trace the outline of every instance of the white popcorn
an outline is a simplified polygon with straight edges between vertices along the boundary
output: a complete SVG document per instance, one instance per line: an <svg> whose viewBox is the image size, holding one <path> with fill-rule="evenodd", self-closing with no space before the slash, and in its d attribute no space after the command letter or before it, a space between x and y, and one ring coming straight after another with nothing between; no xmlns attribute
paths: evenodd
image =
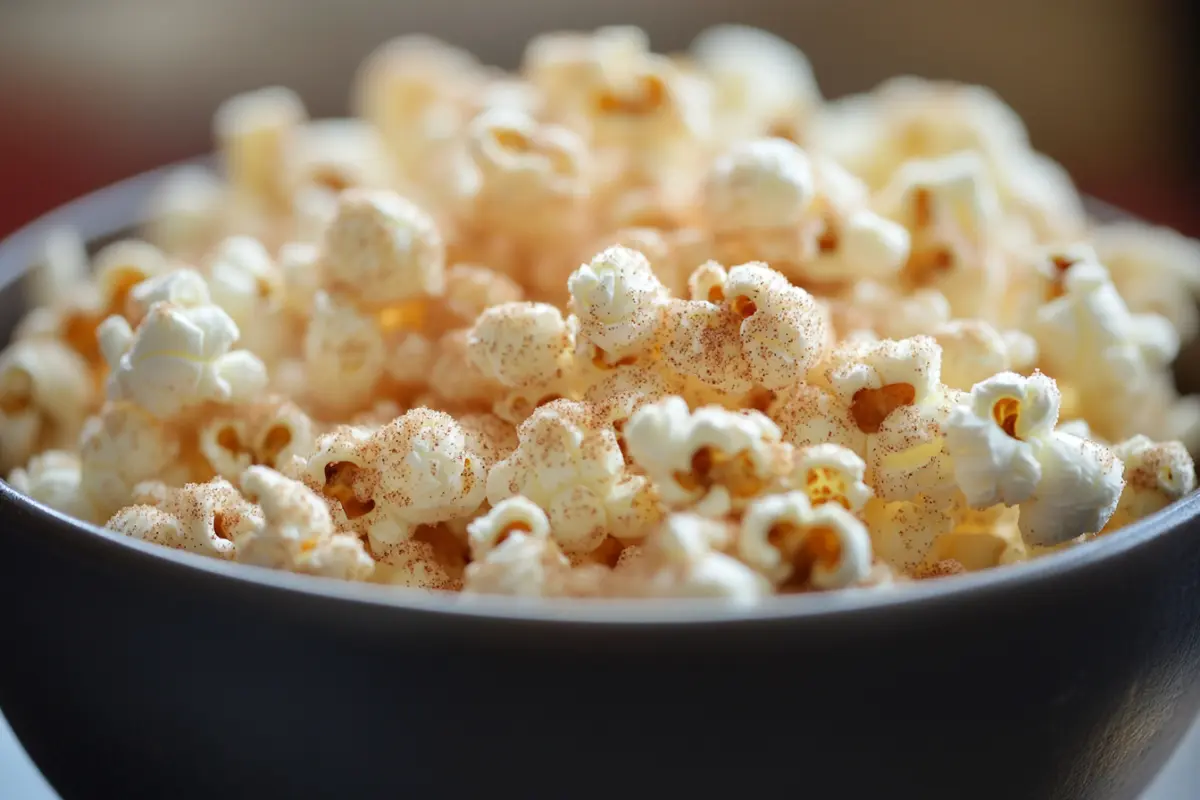
<svg viewBox="0 0 1200 800"><path fill-rule="evenodd" d="M81 482L84 493L101 518L106 518L129 502L135 485L147 480L158 479L167 482L182 482L180 455L181 448L178 436L162 422L138 407L128 403L114 403L108 405L96 416L88 420L80 435Z"/></svg>
<svg viewBox="0 0 1200 800"><path fill-rule="evenodd" d="M1104 387L1111 390L1126 386L1137 386L1145 382L1148 374L1170 362L1178 352L1179 339L1165 319L1154 314L1131 314L1102 266L1082 261L1070 267L1064 278L1064 295L1039 308L1032 330L1037 340L1043 364L1048 371L1080 387Z"/></svg>
<svg viewBox="0 0 1200 800"><path fill-rule="evenodd" d="M83 521L100 522L98 515L82 489L82 476L80 460L76 454L60 450L47 450L32 458L26 466L13 469L6 480L11 487L34 500L62 513Z"/></svg>
<svg viewBox="0 0 1200 800"><path fill-rule="evenodd" d="M773 230L796 226L813 201L817 190L810 160L803 150L787 140L767 138L740 142L714 160L705 188L705 213L710 226L716 231L740 232L757 229Z"/></svg>
<svg viewBox="0 0 1200 800"><path fill-rule="evenodd" d="M872 490L864 481L866 466L862 458L855 452L841 445L830 443L824 443L805 447L797 451L792 469L792 483L805 493L814 507L829 503L835 503L855 514L861 512L872 495Z"/></svg>
<svg viewBox="0 0 1200 800"><path fill-rule="evenodd" d="M321 268L324 287L330 291L345 293L364 306L381 307L424 296L440 296L444 287L445 245L433 219L417 205L396 193L380 190L350 190L338 197L337 213L325 232L322 244Z"/></svg>
<svg viewBox="0 0 1200 800"><path fill-rule="evenodd" d="M305 370L308 376L305 389L309 397L330 413L343 413L366 405L384 374L386 359L386 344L376 319L323 292L317 292L304 341Z"/></svg>
<svg viewBox="0 0 1200 800"><path fill-rule="evenodd" d="M133 491L134 504L121 510L107 523L107 527L128 536L161 545L224 559L233 559L237 539L261 526L262 518L258 509L246 502L230 483L221 478L205 484L188 484L181 488L171 488L159 482L140 483Z"/></svg>
<svg viewBox="0 0 1200 800"><path fill-rule="evenodd" d="M131 326L137 326L145 317L155 303L165 303L181 308L194 308L211 305L212 301L207 282L199 272L191 269L177 269L151 277L135 285L130 291L125 306L125 316Z"/></svg>
<svg viewBox="0 0 1200 800"><path fill-rule="evenodd" d="M900 168L877 202L885 215L905 225L912 237L908 263L904 266L902 277L909 286L937 288L947 297L956 316L987 318L992 315L996 298L1003 288L1004 270L994 243L994 235L1000 215L999 201L978 154L964 152L933 161L910 161Z"/></svg>
<svg viewBox="0 0 1200 800"><path fill-rule="evenodd" d="M223 157L226 176L236 191L263 204L285 204L287 193L284 171L287 146L295 131L306 118L307 113L299 97L290 90L279 87L269 87L235 96L224 102L214 116L214 132Z"/></svg>
<svg viewBox="0 0 1200 800"><path fill-rule="evenodd" d="M764 134L794 118L799 125L820 105L821 97L810 64L802 52L788 42L765 31L740 25L719 25L703 30L690 45L689 52L715 87L714 103L720 135L729 140Z"/></svg>
<svg viewBox="0 0 1200 800"><path fill-rule="evenodd" d="M624 433L630 457L655 483L664 502L674 507L689 507L698 514L720 516L742 507L765 490L776 476L776 447L782 438L778 427L765 416L756 412L734 413L718 407L704 407L691 414L683 398L675 396L639 408L625 427Z"/></svg>
<svg viewBox="0 0 1200 800"><path fill-rule="evenodd" d="M1115 286L1131 311L1141 314L1155 313L1169 320L1183 342L1192 340L1200 329L1200 317L1197 313L1196 297L1200 292L1200 243L1169 229L1135 222L1121 222L1094 228L1092 236L1099 263L1106 265Z"/></svg>
<svg viewBox="0 0 1200 800"><path fill-rule="evenodd" d="M887 502L876 499L869 502L866 508L866 523L869 530L875 554L886 563L896 569L908 573L915 572L926 564L939 538L954 529L954 521L950 514L945 501L919 494L910 501Z"/></svg>
<svg viewBox="0 0 1200 800"><path fill-rule="evenodd" d="M793 384L818 362L823 354L828 333L826 320L811 295L802 289L791 285L784 276L760 264L747 264L731 268L724 286L726 301L733 312L742 318L739 332L744 353L749 363L751 374L756 383L768 389L780 389Z"/></svg>
<svg viewBox="0 0 1200 800"><path fill-rule="evenodd" d="M89 261L86 244L76 230L66 227L54 227L47 231L42 241L39 261L26 275L23 290L27 305L30 309L45 306L58 306L60 301L68 298L71 287L86 282L89 270Z"/></svg>
<svg viewBox="0 0 1200 800"><path fill-rule="evenodd" d="M278 256L278 266L283 288L282 303L289 312L299 315L307 315L314 302L320 283L320 276L318 266L320 255L319 247L315 244L303 242L290 242L281 247Z"/></svg>
<svg viewBox="0 0 1200 800"><path fill-rule="evenodd" d="M538 506L523 496L517 495L501 500L486 514L476 519L467 526L467 533L473 559L480 560L504 542L510 535L518 533L537 539L547 539L550 535L550 523L544 511Z"/></svg>
<svg viewBox="0 0 1200 800"><path fill-rule="evenodd" d="M222 183L210 169L189 164L172 170L153 191L146 205L146 226L148 240L168 252L192 254L201 251L208 246L216 235L222 221L225 199Z"/></svg>
<svg viewBox="0 0 1200 800"><path fill-rule="evenodd" d="M803 265L803 274L810 280L831 282L862 279L884 279L894 276L905 263L910 253L911 239L908 229L866 208L857 208L840 219L831 216L824 220L819 234L816 239L816 253Z"/></svg>
<svg viewBox="0 0 1200 800"><path fill-rule="evenodd" d="M23 464L38 451L48 448L64 448L73 445L95 396L87 365L80 356L57 339L32 338L15 341L0 353L0 470L9 470Z"/></svg>
<svg viewBox="0 0 1200 800"><path fill-rule="evenodd" d="M281 275L270 254L260 241L248 236L235 236L223 241L210 259L208 267L208 283L213 302L224 310L241 329L251 326L265 314L269 314L281 305L283 288Z"/></svg>
<svg viewBox="0 0 1200 800"><path fill-rule="evenodd" d="M558 309L548 304L521 302L504 304L490 308L480 315L469 335L469 353L471 360L485 376L507 387L518 388L542 385L557 377L561 377L569 367L574 344L572 333Z"/></svg>
<svg viewBox="0 0 1200 800"><path fill-rule="evenodd" d="M289 479L266 467L250 467L241 477L240 484L247 499L261 508L263 523L236 539L236 560L242 563L307 574L351 580L366 580L374 571L374 562L366 552L357 536L335 532L329 509L322 499L302 484Z"/></svg>
<svg viewBox="0 0 1200 800"><path fill-rule="evenodd" d="M230 351L239 334L237 326L225 312L215 305L181 309L164 303L153 306L134 332L121 317L111 317L102 324L98 332L102 350L112 371L108 384L108 396L114 400L129 399L160 418L171 418L189 408L208 401L227 402L244 402L260 393L267 383L266 366L248 351Z"/></svg>
<svg viewBox="0 0 1200 800"><path fill-rule="evenodd" d="M1004 371L978 384L971 391L968 403L953 409L946 424L946 446L954 461L955 480L972 508L980 509L1001 503L1009 506L1024 502L1034 494L1043 475L1039 457L1044 442L1051 436L1058 419L1060 396L1054 381L1038 372L1028 378Z"/></svg>
<svg viewBox="0 0 1200 800"><path fill-rule="evenodd" d="M338 194L352 188L383 188L393 183L392 167L387 149L378 131L365 121L357 119L335 118L310 121L299 129L289 142L285 155L285 182L293 193L317 190L325 193L335 200Z"/></svg>
<svg viewBox="0 0 1200 800"><path fill-rule="evenodd" d="M1195 490L1196 486L1195 467L1185 447L1180 442L1167 442L1157 443L1145 436L1139 435L1113 446L1113 451L1122 462L1125 485L1115 512L1109 521L1106 530L1119 528L1152 514Z"/></svg>
<svg viewBox="0 0 1200 800"><path fill-rule="evenodd" d="M827 384L840 401L848 405L860 429L867 434L876 433L890 414L904 406L924 404L937 393L941 378L941 351L935 340L926 336L915 336L907 339L842 345L819 370L819 378Z"/></svg>
<svg viewBox="0 0 1200 800"><path fill-rule="evenodd" d="M837 503L825 503L814 508L804 492L791 492L764 497L750 504L743 519L738 540L738 553L744 561L765 574L777 585L791 582L799 586L809 582L818 589L843 588L865 579L871 567L872 553L870 537L862 523Z"/></svg>
<svg viewBox="0 0 1200 800"><path fill-rule="evenodd" d="M719 523L699 515L678 513L668 517L658 532L652 535L644 549L644 555L634 571L648 570L641 580L635 580L635 592L646 596L718 599L736 605L752 605L770 593L770 584L760 575L734 558L715 550L716 543L724 537L724 527Z"/></svg>
<svg viewBox="0 0 1200 800"><path fill-rule="evenodd" d="M1112 450L1098 443L1055 431L1040 443L1037 458L1043 475L1031 497L1020 505L1019 528L1026 544L1037 546L1058 545L1085 534L1099 532L1116 510L1124 485L1122 462Z"/></svg>
<svg viewBox="0 0 1200 800"><path fill-rule="evenodd" d="M386 558L388 547L408 540L419 525L430 525L468 515L480 506L485 497L486 463L468 449L468 442L463 427L448 414L416 407L370 435L377 451L371 465L378 472L378 483L374 496L379 517L371 523L368 531L373 552L379 557Z"/></svg>
<svg viewBox="0 0 1200 800"><path fill-rule="evenodd" d="M559 400L538 408L518 429L520 444L513 453L493 466L487 478L487 500L494 505L511 496L522 495L546 511L554 539L566 553L591 553L611 534L636 539L653 519L654 509L641 500L650 489L643 477L626 475L622 453L614 430L603 423L589 407L573 401Z"/></svg>
<svg viewBox="0 0 1200 800"><path fill-rule="evenodd" d="M673 372L693 379L707 388L726 395L743 395L755 387L749 359L743 353L741 334L742 317L723 305L718 306L706 301L671 300L667 303L663 327L665 340L662 344L662 358Z"/></svg>
<svg viewBox="0 0 1200 800"><path fill-rule="evenodd" d="M1014 361L1009 354L1009 342L1007 337L986 321L980 320L954 320L934 328L931 334L942 350L941 380L948 387L969 392L974 385L994 375L1014 368ZM1022 347L1028 343L1013 339L1015 346Z"/></svg>
<svg viewBox="0 0 1200 800"><path fill-rule="evenodd" d="M111 313L125 314L125 303L131 289L139 283L162 273L168 269L169 263L165 254L156 247L141 240L127 239L108 245L97 253L93 262L93 269L104 307Z"/></svg>
<svg viewBox="0 0 1200 800"><path fill-rule="evenodd" d="M867 446L867 434L861 430L851 410L851 404L843 402L831 392L814 385L801 383L784 395L769 409L768 414L779 427L784 441L799 449L825 443L839 445L861 457L865 455Z"/></svg>
<svg viewBox="0 0 1200 800"><path fill-rule="evenodd" d="M591 262L577 269L568 280L572 310L579 320L580 334L612 357L618 358L637 353L646 348L659 331L663 317L666 289L655 275L643 253L623 247L612 247L598 254Z"/></svg>
<svg viewBox="0 0 1200 800"><path fill-rule="evenodd" d="M558 549L553 540L520 532L513 532L481 559L468 564L465 570L463 591L469 593L492 594L531 597L537 597L555 593L554 588L562 582L570 565L566 556Z"/></svg>

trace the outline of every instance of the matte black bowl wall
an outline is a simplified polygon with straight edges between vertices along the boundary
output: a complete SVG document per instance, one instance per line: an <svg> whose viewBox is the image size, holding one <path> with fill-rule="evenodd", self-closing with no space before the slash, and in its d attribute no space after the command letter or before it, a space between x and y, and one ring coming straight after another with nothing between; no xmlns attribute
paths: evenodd
<svg viewBox="0 0 1200 800"><path fill-rule="evenodd" d="M1195 496L1113 537L1030 565L918 585L900 591L783 598L741 615L709 605L539 604L424 595L271 573L156 548L70 522L1 487L0 492L0 642L0 704L21 741L62 797L458 798L497 793L524 798L776 796L937 799L1135 798L1169 755L1200 706L1200 499ZM88 198L53 217L98 238L129 227L153 180L142 177ZM4 308L10 323L19 304L11 281L32 262L37 233L24 231L0 248Z"/></svg>

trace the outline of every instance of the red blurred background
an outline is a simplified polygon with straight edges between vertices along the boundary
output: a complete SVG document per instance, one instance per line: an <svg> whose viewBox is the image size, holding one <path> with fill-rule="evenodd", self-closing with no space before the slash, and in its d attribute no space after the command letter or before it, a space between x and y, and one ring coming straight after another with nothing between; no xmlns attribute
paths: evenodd
<svg viewBox="0 0 1200 800"><path fill-rule="evenodd" d="M786 3L775 0L613 0L604 3L549 0L458 0L379 2L367 0L0 0L0 235L74 196L144 169L206 150L211 112L220 99L236 91L277 82L297 88L315 114L342 113L355 65L374 45L396 34L427 31L473 49L490 62L513 67L525 39L539 30L632 21L648 29L658 50L681 49L699 29L719 21L760 24L804 47L828 96L869 88L885 76L905 72L985 83L997 89L1027 120L1035 145L1067 164L1084 189L1157 221L1200 234L1194 214L1199 161L1188 144L1199 134L1194 3L1169 0L1009 0L1001 3L970 0L822 0Z"/></svg>

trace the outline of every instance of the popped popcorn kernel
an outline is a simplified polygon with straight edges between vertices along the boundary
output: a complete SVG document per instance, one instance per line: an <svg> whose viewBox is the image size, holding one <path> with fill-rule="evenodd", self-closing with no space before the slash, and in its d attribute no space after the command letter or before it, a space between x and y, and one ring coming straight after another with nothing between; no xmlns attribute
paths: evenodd
<svg viewBox="0 0 1200 800"><path fill-rule="evenodd" d="M756 412L733 413L717 407L702 408L693 413L682 398L673 396L641 408L630 419L624 431L630 457L655 483L664 502L673 507L690 508L704 515L719 516L744 507L777 480L779 428L765 416Z"/></svg>
<svg viewBox="0 0 1200 800"><path fill-rule="evenodd" d="M1042 476L1031 498L1022 503L1019 524L1023 539L1028 545L1043 546L1058 545L1082 535L1099 532L1116 510L1124 485L1122 460L1112 450L1098 443L1056 431L1043 441L1038 453Z"/></svg>
<svg viewBox="0 0 1200 800"><path fill-rule="evenodd" d="M320 268L323 286L330 292L345 294L363 307L377 308L419 297L441 295L444 290L445 244L433 219L416 204L396 193L384 190L355 189L339 194L336 214L326 230L321 245Z"/></svg>
<svg viewBox="0 0 1200 800"><path fill-rule="evenodd" d="M729 531L719 521L688 513L677 513L669 516L641 549L643 554L628 570L629 591L636 596L651 597L682 597L717 599L737 605L752 605L770 593L771 585L767 579L735 558L720 552L720 548L728 545Z"/></svg>
<svg viewBox="0 0 1200 800"><path fill-rule="evenodd" d="M134 486L148 480L157 479L167 483L182 483L187 471L180 463L182 443L178 432L142 409L129 403L116 402L108 404L84 424L79 441L82 490L101 518L108 518L123 506L130 504Z"/></svg>
<svg viewBox="0 0 1200 800"><path fill-rule="evenodd" d="M491 307L479 316L469 335L469 353L471 360L485 376L513 389L551 384L564 376L570 368L570 360L574 345L572 333L558 309L543 303L517 302Z"/></svg>
<svg viewBox="0 0 1200 800"><path fill-rule="evenodd" d="M308 117L301 99L292 91L279 87L270 87L235 96L222 104L215 114L213 125L216 139L224 162L225 172L232 187L249 198L264 205L285 205L287 196L284 167L288 143L295 131Z"/></svg>
<svg viewBox="0 0 1200 800"><path fill-rule="evenodd" d="M0 470L10 470L25 463L35 454L48 448L65 448L73 445L97 397L86 363L71 349L55 339L24 339L12 343L0 353Z"/></svg>
<svg viewBox="0 0 1200 800"><path fill-rule="evenodd" d="M1037 372L1028 378L1007 372L998 374L975 385L966 403L952 410L946 424L946 446L954 461L955 480L972 508L985 508L1000 503L1013 506L1031 497L1042 477L1039 450L1043 442L1052 435L1059 416L1060 395L1053 380Z"/></svg>
<svg viewBox="0 0 1200 800"><path fill-rule="evenodd" d="M954 522L944 502L924 495L918 495L914 499L892 502L876 499L869 501L865 510L865 520L876 555L893 568L904 574L910 574L919 570L925 565L939 538L953 530Z"/></svg>
<svg viewBox="0 0 1200 800"><path fill-rule="evenodd" d="M731 395L743 395L753 389L754 383L750 361L743 352L741 333L743 318L726 307L703 301L669 300L666 306L663 326L664 340L661 344L661 358L677 374L687 377L720 394Z"/></svg>
<svg viewBox="0 0 1200 800"><path fill-rule="evenodd" d="M640 252L621 247L612 247L598 254L591 262L578 268L568 280L572 310L579 321L580 334L611 357L635 356L649 346L659 332L664 317L666 290L655 275L647 259Z"/></svg>
<svg viewBox="0 0 1200 800"><path fill-rule="evenodd" d="M205 484L191 483L179 488L173 488L156 481L140 484L133 489L133 505L120 510L105 526L132 537L178 549L224 559L233 559L237 539L262 525L261 511L244 499L228 480L217 479Z"/></svg>
<svg viewBox="0 0 1200 800"><path fill-rule="evenodd" d="M109 314L125 314L127 299L131 291L137 284L161 274L168 269L168 257L155 246L141 240L128 239L115 242L100 250L92 261L101 301Z"/></svg>
<svg viewBox="0 0 1200 800"><path fill-rule="evenodd" d="M57 511L85 521L99 522L93 504L82 489L82 469L79 457L73 453L61 450L46 450L30 459L26 465L13 469L5 480L12 488Z"/></svg>
<svg viewBox="0 0 1200 800"><path fill-rule="evenodd" d="M642 531L619 524L634 522L640 497L650 490L646 478L626 473L624 460L614 429L604 424L591 407L574 401L558 399L538 409L518 427L519 444L516 450L493 466L487 476L487 500L495 506L508 497L523 495L546 511L555 541L566 553L589 553L599 547L611 532L635 539Z"/></svg>
<svg viewBox="0 0 1200 800"><path fill-rule="evenodd" d="M236 324L221 308L212 305L183 308L160 302L152 307L134 331L122 317L110 316L97 330L102 350L112 371L107 387L110 400L131 400L158 417L168 419L205 402L245 403L267 387L266 365L249 351L232 349L240 334Z"/></svg>
<svg viewBox="0 0 1200 800"><path fill-rule="evenodd" d="M834 503L853 513L860 513L874 492L864 481L866 466L862 458L856 453L841 445L828 443L809 446L796 451L794 465L792 469L793 482L807 497L812 506L817 507L829 503Z"/></svg>
<svg viewBox="0 0 1200 800"><path fill-rule="evenodd" d="M501 501L483 515L468 525L467 532L473 559L480 560L503 543L510 535L518 533L537 539L547 539L550 534L550 523L544 511L525 497L517 495Z"/></svg>
<svg viewBox="0 0 1200 800"><path fill-rule="evenodd" d="M843 508L835 504L811 505L808 495L802 492L791 492L756 500L746 511L738 538L738 553L744 561L763 572L777 585L801 587L809 584L818 589L842 588L864 579L869 571L872 559L870 538L864 525Z"/></svg>
<svg viewBox="0 0 1200 800"><path fill-rule="evenodd" d="M236 538L235 559L240 562L269 568L348 580L367 580L374 570L374 563L356 535L335 532L329 509L319 496L297 481L291 480L266 467L253 466L241 475L240 484L247 500L261 508L262 523Z"/></svg>
<svg viewBox="0 0 1200 800"><path fill-rule="evenodd" d="M1125 485L1116 509L1106 526L1106 530L1116 529L1150 515L1193 491L1196 487L1195 467L1187 449L1179 442L1167 442L1157 443L1145 436L1139 435L1114 445L1113 451L1122 462Z"/></svg>

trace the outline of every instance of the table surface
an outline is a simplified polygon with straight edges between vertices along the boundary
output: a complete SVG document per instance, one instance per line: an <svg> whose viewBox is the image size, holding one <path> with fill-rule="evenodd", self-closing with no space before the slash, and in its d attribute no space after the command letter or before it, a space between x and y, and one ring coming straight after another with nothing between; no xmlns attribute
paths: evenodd
<svg viewBox="0 0 1200 800"><path fill-rule="evenodd" d="M13 800L57 800L57 796L23 751L4 718L0 714L0 785L4 797ZM1200 719L1194 725L1181 746L1141 800L1177 800L1188 797L1200 797Z"/></svg>

